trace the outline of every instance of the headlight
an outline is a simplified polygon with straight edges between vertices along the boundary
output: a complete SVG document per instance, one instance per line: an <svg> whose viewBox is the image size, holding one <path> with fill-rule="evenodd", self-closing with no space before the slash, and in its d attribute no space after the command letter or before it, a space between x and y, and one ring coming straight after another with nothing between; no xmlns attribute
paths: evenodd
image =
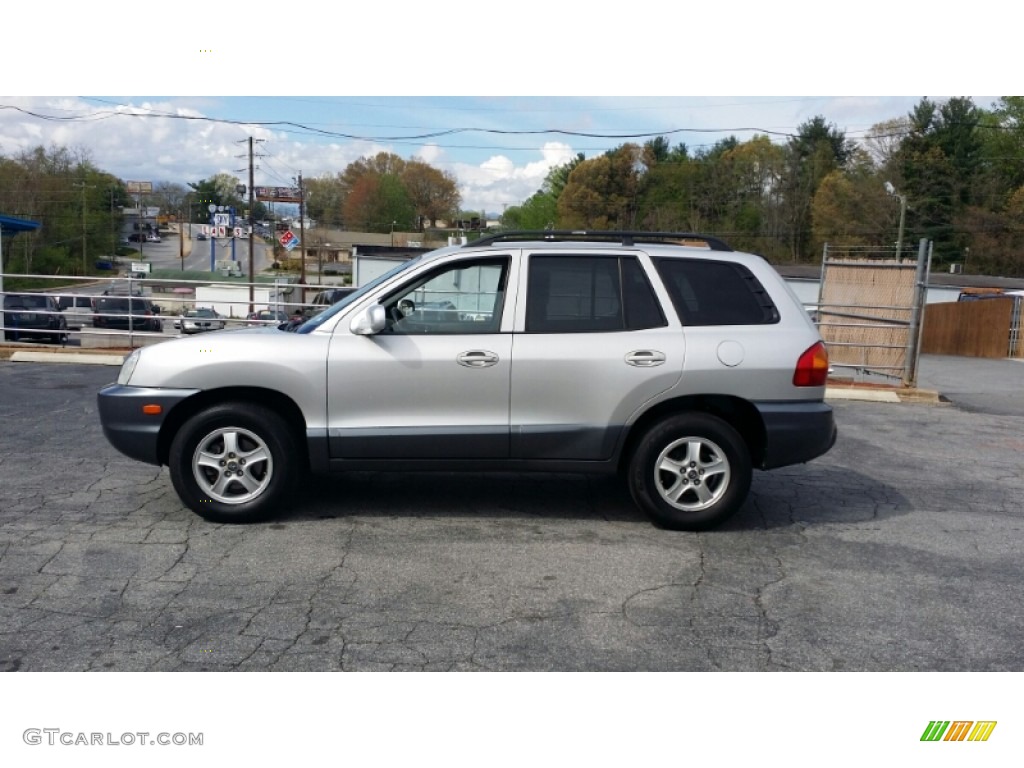
<svg viewBox="0 0 1024 768"><path fill-rule="evenodd" d="M141 349L136 349L127 357L122 365L119 375L117 379L117 384L122 385L127 385L134 371L141 354Z"/></svg>

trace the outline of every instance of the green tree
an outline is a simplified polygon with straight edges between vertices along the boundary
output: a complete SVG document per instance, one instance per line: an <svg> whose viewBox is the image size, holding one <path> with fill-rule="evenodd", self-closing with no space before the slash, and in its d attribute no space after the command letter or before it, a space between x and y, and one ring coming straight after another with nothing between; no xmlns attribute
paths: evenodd
<svg viewBox="0 0 1024 768"><path fill-rule="evenodd" d="M459 209L461 198L455 177L450 173L441 171L420 160L411 160L406 162L399 176L401 182L415 210L416 229L422 232L424 225L434 227L438 219L451 219Z"/></svg>
<svg viewBox="0 0 1024 768"><path fill-rule="evenodd" d="M933 241L935 264L959 260L964 248L969 246L969 236L957 227L956 221L972 203L972 191L975 187L983 146L979 132L982 115L969 99L957 98L941 104L923 98L910 113L911 130L901 145L896 158L904 187L901 191L908 199L905 242L922 237Z"/></svg>
<svg viewBox="0 0 1024 768"><path fill-rule="evenodd" d="M565 227L602 230L611 229L628 229L634 227L640 186L641 148L635 144L625 144L597 158L580 162L571 173L567 183L557 202L560 224Z"/></svg>
<svg viewBox="0 0 1024 768"><path fill-rule="evenodd" d="M73 274L92 273L94 258L111 254L116 244L120 218L120 207L126 201L121 181L95 167L85 150L54 146L47 148L41 146L19 153L16 157L0 159L0 209L9 214L38 221L42 225L39 230L22 235L5 266L8 270L30 273Z"/></svg>
<svg viewBox="0 0 1024 768"><path fill-rule="evenodd" d="M398 229L408 229L412 227L415 216L415 208L399 177L391 173L382 174L368 173L357 179L346 197L344 205L344 218L350 227L372 232L389 232L393 226Z"/></svg>
<svg viewBox="0 0 1024 768"><path fill-rule="evenodd" d="M558 222L557 200L550 192L538 191L528 199L520 206L511 206L503 212L501 220L503 228L513 230L542 230L555 228Z"/></svg>
<svg viewBox="0 0 1024 768"><path fill-rule="evenodd" d="M898 228L898 206L894 206L892 199L884 190L884 180L866 152L857 154L846 171L836 169L823 179L816 192L812 207L814 247L821 248L825 242L847 246L861 246L885 249L894 242Z"/></svg>
<svg viewBox="0 0 1024 768"><path fill-rule="evenodd" d="M553 167L549 170L542 185L541 190L550 195L552 199L556 202L561 195L573 170L586 159L584 153L578 152L574 158L567 162Z"/></svg>
<svg viewBox="0 0 1024 768"><path fill-rule="evenodd" d="M844 133L819 115L798 126L797 135L789 140L786 147L786 168L781 180L780 213L781 235L785 237L789 258L795 261L806 260L814 257L811 251L811 212L812 202L820 184L834 170L844 168L855 148L846 138Z"/></svg>
<svg viewBox="0 0 1024 768"><path fill-rule="evenodd" d="M211 204L220 207L234 207L237 214L241 215L245 207L245 203L237 188L242 185L238 178L225 173L219 173L208 179L203 179L197 182L192 182L188 184L193 192L193 202L201 209L206 209L208 214L208 208ZM205 214L200 213L201 220Z"/></svg>
<svg viewBox="0 0 1024 768"><path fill-rule="evenodd" d="M305 190L305 209L309 216L324 227L341 227L344 221L343 214L343 205L345 194L345 187L340 174L325 174L318 177L304 179L303 185Z"/></svg>

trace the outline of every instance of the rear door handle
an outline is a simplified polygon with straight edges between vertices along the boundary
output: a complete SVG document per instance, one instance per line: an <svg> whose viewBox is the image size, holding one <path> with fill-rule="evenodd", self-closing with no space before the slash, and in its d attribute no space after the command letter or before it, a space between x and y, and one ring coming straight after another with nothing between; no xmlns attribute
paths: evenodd
<svg viewBox="0 0 1024 768"><path fill-rule="evenodd" d="M459 354L456 359L459 364L466 367L475 368L481 368L495 365L499 360L498 354L485 350L473 350L464 352Z"/></svg>
<svg viewBox="0 0 1024 768"><path fill-rule="evenodd" d="M667 359L665 354L659 351L653 350L637 350L627 354L624 359L627 364L637 367L654 367L663 364Z"/></svg>

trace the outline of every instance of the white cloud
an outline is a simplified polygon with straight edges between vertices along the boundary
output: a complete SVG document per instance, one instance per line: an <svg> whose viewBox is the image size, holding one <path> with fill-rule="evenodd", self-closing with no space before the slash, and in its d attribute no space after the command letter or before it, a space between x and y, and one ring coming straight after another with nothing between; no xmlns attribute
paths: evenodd
<svg viewBox="0 0 1024 768"><path fill-rule="evenodd" d="M499 213L509 206L521 204L539 190L551 168L569 161L575 154L571 146L561 142L546 142L539 151L540 159L532 160L517 166L514 161L504 155L494 155L478 165L456 164L455 172L463 199L463 207L472 210L483 208L491 213Z"/></svg>
<svg viewBox="0 0 1024 768"><path fill-rule="evenodd" d="M426 163L430 164L435 163L441 159L445 153L440 147L435 144L427 144L420 148L415 154L416 158Z"/></svg>

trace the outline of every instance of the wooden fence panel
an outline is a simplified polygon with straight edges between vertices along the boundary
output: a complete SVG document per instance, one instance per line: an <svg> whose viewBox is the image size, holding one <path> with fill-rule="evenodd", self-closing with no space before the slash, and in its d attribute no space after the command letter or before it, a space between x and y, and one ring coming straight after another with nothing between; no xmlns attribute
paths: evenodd
<svg viewBox="0 0 1024 768"><path fill-rule="evenodd" d="M915 298L915 262L899 265L891 259L842 259L826 258L821 293L821 300L818 306L819 330L829 350L830 361L837 366L857 368L897 378L901 377L906 369L909 333Z"/></svg>
<svg viewBox="0 0 1024 768"><path fill-rule="evenodd" d="M935 303L926 305L923 324L921 348L922 353L993 358L1006 358L1009 352L1010 329L1014 303L1012 299L989 299L976 301Z"/></svg>

